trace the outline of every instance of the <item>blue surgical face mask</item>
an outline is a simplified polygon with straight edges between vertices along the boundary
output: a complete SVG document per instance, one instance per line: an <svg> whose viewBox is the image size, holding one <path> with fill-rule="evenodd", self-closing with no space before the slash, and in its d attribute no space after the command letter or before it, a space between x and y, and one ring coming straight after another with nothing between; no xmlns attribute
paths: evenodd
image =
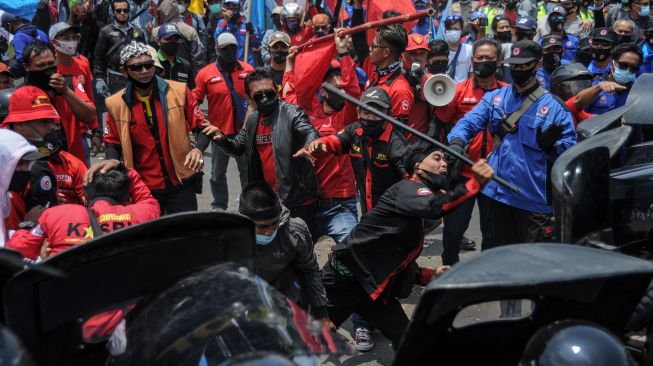
<svg viewBox="0 0 653 366"><path fill-rule="evenodd" d="M448 42L453 43L457 43L460 39L461 35L461 31L459 30L446 30L445 33L446 38Z"/></svg>
<svg viewBox="0 0 653 366"><path fill-rule="evenodd" d="M259 245L268 245L275 239L278 229L277 227L271 235L257 234L256 235L256 243Z"/></svg>
<svg viewBox="0 0 653 366"><path fill-rule="evenodd" d="M650 10L650 6L644 6L640 7L640 16L645 16L643 17L649 16Z"/></svg>
<svg viewBox="0 0 653 366"><path fill-rule="evenodd" d="M615 67L614 71L613 72L613 77L616 82L623 85L627 84L634 81L635 79L635 74L629 71L630 70L625 70Z"/></svg>

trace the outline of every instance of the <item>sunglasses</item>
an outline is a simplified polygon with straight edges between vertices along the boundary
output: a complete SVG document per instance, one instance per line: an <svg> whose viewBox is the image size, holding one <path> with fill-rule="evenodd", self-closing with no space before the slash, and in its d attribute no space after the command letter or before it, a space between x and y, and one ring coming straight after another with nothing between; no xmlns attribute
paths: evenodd
<svg viewBox="0 0 653 366"><path fill-rule="evenodd" d="M328 31L330 28L330 26L328 25L324 25L322 26L313 26L313 30L316 32L324 31Z"/></svg>
<svg viewBox="0 0 653 366"><path fill-rule="evenodd" d="M270 90L266 90L253 94L252 98L253 98L255 102L259 103L261 101L265 98L269 99L273 99L276 98L277 92L274 90L268 89Z"/></svg>
<svg viewBox="0 0 653 366"><path fill-rule="evenodd" d="M131 11L128 8L126 9L115 9L114 12L118 14L122 13L123 14L127 14Z"/></svg>
<svg viewBox="0 0 653 366"><path fill-rule="evenodd" d="M627 63L615 61L615 66L616 64L617 68L624 70L627 70L633 73L637 73L639 71L639 67L638 66L634 66Z"/></svg>
<svg viewBox="0 0 653 366"><path fill-rule="evenodd" d="M155 66L154 61L151 61L140 64L136 64L126 65L126 68L133 72L138 72L143 70L144 69L148 71L154 67Z"/></svg>

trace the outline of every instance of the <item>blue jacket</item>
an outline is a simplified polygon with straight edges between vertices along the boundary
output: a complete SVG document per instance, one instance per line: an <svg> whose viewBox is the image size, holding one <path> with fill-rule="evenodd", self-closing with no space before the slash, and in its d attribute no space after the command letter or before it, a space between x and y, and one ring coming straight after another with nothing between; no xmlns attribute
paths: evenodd
<svg viewBox="0 0 653 366"><path fill-rule="evenodd" d="M244 22L244 18L241 17L236 23L228 22L225 23L223 19L219 20L214 35L216 42L219 35L224 32L232 33L235 37L238 44L237 49L237 56L240 61L244 60L245 41L247 32L246 27L246 22ZM262 37L258 29L254 26L254 33L250 37L249 51L247 63L251 65L255 65L254 60L253 49L258 48L261 44Z"/></svg>
<svg viewBox="0 0 653 366"><path fill-rule="evenodd" d="M633 83L627 84L627 90L620 92L608 93L602 91L597 97L592 104L589 105L586 109L586 111L592 114L602 114L619 107L625 105L630 89ZM592 84L593 86L604 80L594 80Z"/></svg>
<svg viewBox="0 0 653 366"><path fill-rule="evenodd" d="M546 90L550 90L550 85L551 73L544 68L545 67L540 67L540 68L537 72L535 78L539 85Z"/></svg>
<svg viewBox="0 0 653 366"><path fill-rule="evenodd" d="M645 42L642 47L642 51L644 56L642 65L640 67L640 74L643 73L649 73L653 72L653 50L651 46L648 42Z"/></svg>
<svg viewBox="0 0 653 366"><path fill-rule="evenodd" d="M551 213L553 208L548 201L546 186L549 172L547 168L560 154L576 143L576 133L571 114L561 102L549 93L545 93L519 118L517 130L506 135L500 144L495 146L488 159L489 163L498 175L522 189L520 193L515 193L491 180L481 192L492 199L530 212ZM519 109L526 96L517 96L512 85L487 92L476 106L455 124L448 136L449 142L457 138L467 143L488 126L493 134L499 133L502 116L507 116ZM541 150L536 141L537 126L545 130L552 124L560 124L564 126L562 138L555 143L555 154L550 155Z"/></svg>
<svg viewBox="0 0 653 366"><path fill-rule="evenodd" d="M28 24L19 28L14 36L13 41L12 40L15 53L15 57L17 61L22 61L23 56L22 54L25 47L30 44L36 39L37 39L45 43L49 43L48 35L42 31L32 24Z"/></svg>
<svg viewBox="0 0 653 366"><path fill-rule="evenodd" d="M612 63L608 62L604 70L597 66L594 60L592 60L588 66L588 70L592 73L594 82L595 81L604 81L606 75L610 74L611 70L611 67Z"/></svg>

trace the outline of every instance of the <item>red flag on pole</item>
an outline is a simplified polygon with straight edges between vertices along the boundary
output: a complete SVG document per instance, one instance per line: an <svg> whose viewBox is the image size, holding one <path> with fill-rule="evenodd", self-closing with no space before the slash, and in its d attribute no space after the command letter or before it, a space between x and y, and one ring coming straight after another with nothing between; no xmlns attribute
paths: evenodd
<svg viewBox="0 0 653 366"><path fill-rule="evenodd" d="M322 85L323 79L329 67L331 62L336 56L336 49L333 39L326 39L306 47L296 56L294 69L295 79L295 91L297 95L299 105L310 106L316 93Z"/></svg>
<svg viewBox="0 0 653 366"><path fill-rule="evenodd" d="M341 7L340 12L338 18L339 22L346 20L350 17L349 16L345 8L344 3ZM335 11L337 2L340 1L344 1L342 0L325 0L327 5L329 9L332 13Z"/></svg>
<svg viewBox="0 0 653 366"><path fill-rule="evenodd" d="M411 14L416 12L414 5L412 0L367 0L364 7L367 9L366 18L366 22L377 21L383 19L383 12L390 10L394 10L402 14ZM408 34L412 33L412 30L417 22L417 20L402 23ZM367 32L367 36L368 44L371 45L376 33L376 29L369 29Z"/></svg>

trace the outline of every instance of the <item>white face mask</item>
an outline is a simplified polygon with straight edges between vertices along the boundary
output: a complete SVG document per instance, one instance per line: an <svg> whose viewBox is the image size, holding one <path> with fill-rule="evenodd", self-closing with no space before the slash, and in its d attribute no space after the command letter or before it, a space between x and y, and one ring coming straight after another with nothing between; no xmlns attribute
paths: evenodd
<svg viewBox="0 0 653 366"><path fill-rule="evenodd" d="M79 42L77 41L65 41L57 40L58 45L55 46L55 49L59 52L66 55L73 56L77 54L77 47Z"/></svg>
<svg viewBox="0 0 653 366"><path fill-rule="evenodd" d="M447 41L451 43L457 43L460 39L461 35L461 31L459 30L446 30L445 33Z"/></svg>

